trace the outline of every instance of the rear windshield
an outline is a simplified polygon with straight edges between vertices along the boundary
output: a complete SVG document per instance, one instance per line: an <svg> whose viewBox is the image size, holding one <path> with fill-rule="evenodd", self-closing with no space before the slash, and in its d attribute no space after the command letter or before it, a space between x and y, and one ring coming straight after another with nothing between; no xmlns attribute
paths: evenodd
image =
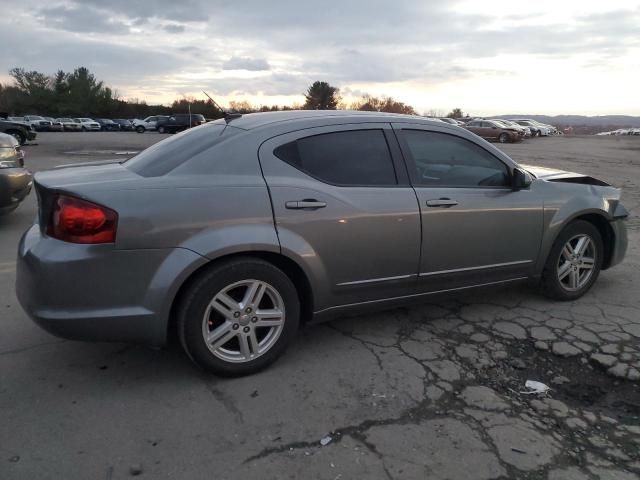
<svg viewBox="0 0 640 480"><path fill-rule="evenodd" d="M139 175L146 177L155 177L165 175L191 158L236 134L243 131L226 125L209 123L196 128L190 129L155 144L123 163L123 165Z"/></svg>

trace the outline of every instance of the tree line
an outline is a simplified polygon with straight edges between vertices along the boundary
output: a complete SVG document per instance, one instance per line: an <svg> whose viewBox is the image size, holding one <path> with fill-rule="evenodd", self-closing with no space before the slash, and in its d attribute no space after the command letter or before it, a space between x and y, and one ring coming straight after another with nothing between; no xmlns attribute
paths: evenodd
<svg viewBox="0 0 640 480"><path fill-rule="evenodd" d="M171 105L147 104L144 100L120 98L117 92L98 79L86 67L79 67L72 72L58 71L52 75L36 71L28 71L22 68L13 68L9 72L14 84L0 85L0 111L10 115L41 114L55 117L76 116L115 118L132 118L186 112L190 109L191 113L202 114L207 118L221 118L224 114L210 99L204 100L187 97L174 100ZM308 87L304 95L304 103L290 106L267 105L255 106L246 101L229 101L229 110L241 113L247 113L299 109L322 110L348 109L418 115L412 106L389 97L378 97L366 95L348 104L343 101L338 88L323 81L316 81ZM455 118L462 117L461 109L454 109L448 116Z"/></svg>

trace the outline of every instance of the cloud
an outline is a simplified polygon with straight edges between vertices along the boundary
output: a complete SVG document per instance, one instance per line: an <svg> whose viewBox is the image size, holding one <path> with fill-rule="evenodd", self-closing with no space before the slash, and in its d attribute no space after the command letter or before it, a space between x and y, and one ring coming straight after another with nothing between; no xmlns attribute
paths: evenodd
<svg viewBox="0 0 640 480"><path fill-rule="evenodd" d="M222 64L222 68L225 70L236 70L259 71L264 71L270 69L268 62L264 59L260 58L242 57L238 57L234 56Z"/></svg>
<svg viewBox="0 0 640 480"><path fill-rule="evenodd" d="M0 49L0 65L22 66L47 72L84 65L126 95L126 88L140 93L151 84L154 94L164 91L167 97L206 89L221 95L300 95L312 81L322 79L342 88L343 92L402 92L402 86L427 88L494 79L516 82L538 65L565 64L572 59L588 73L600 65L618 67L621 72L636 68L626 59L635 51L640 52L638 0L583 1L579 11L552 0L539 0L544 5L505 3L500 9L468 0L396 0L391 7L387 0L326 0L321 4L296 0L229 2L225 0L108 0L49 0L43 8L40 0L7 0L7 10L23 12L11 18L0 18L0 43L13 48ZM583 80L577 69L575 79Z"/></svg>
<svg viewBox="0 0 640 480"><path fill-rule="evenodd" d="M162 26L163 30L169 33L177 34L179 33L183 33L185 30L185 25L167 24Z"/></svg>
<svg viewBox="0 0 640 480"><path fill-rule="evenodd" d="M74 32L91 33L126 33L129 29L127 25L113 18L103 15L95 9L81 5L71 7L61 6L41 8L37 14L42 20L45 25L52 28Z"/></svg>

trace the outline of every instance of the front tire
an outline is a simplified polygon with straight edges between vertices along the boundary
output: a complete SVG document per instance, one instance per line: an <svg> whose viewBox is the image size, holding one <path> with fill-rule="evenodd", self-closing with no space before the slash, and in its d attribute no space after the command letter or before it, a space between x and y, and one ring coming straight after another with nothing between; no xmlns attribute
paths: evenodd
<svg viewBox="0 0 640 480"><path fill-rule="evenodd" d="M542 278L542 289L544 294L553 299L564 301L570 301L581 297L589 290L598 278L603 263L603 241L599 230L591 223L581 220L577 220L566 226L561 232L553 245L544 268Z"/></svg>
<svg viewBox="0 0 640 480"><path fill-rule="evenodd" d="M508 134L506 133L501 133L499 137L499 142L502 143L509 143L510 138Z"/></svg>
<svg viewBox="0 0 640 480"><path fill-rule="evenodd" d="M17 130L12 130L7 132L7 133L15 138L21 146L25 144L27 139L25 135L21 132Z"/></svg>
<svg viewBox="0 0 640 480"><path fill-rule="evenodd" d="M299 324L300 304L296 288L286 274L272 264L259 259L241 258L226 262L212 268L199 275L190 286L179 305L178 314L178 332L182 346L192 361L205 370L223 376L241 376L256 373L274 362L284 351L295 335Z"/></svg>
<svg viewBox="0 0 640 480"><path fill-rule="evenodd" d="M136 132L141 134L145 132L145 127L140 125L141 126L137 126L135 130L136 130Z"/></svg>

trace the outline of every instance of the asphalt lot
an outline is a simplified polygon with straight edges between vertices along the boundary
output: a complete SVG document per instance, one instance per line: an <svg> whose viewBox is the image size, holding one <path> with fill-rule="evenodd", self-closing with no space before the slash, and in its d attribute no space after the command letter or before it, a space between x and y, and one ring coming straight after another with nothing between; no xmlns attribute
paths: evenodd
<svg viewBox="0 0 640 480"><path fill-rule="evenodd" d="M573 303L553 303L525 286L469 293L410 308L397 309L305 328L291 349L271 368L255 376L229 380L208 376L197 370L177 348L154 350L142 346L72 342L52 337L33 324L22 311L14 295L15 256L18 239L34 218L36 206L33 194L16 212L0 221L0 479L119 479L128 477L190 479L331 479L568 479L638 479L640 469L640 137L593 137L536 138L520 144L500 146L517 161L587 173L624 188L623 202L630 211L628 256L623 264L603 273L594 288L583 298ZM27 166L36 171L62 164L113 157L112 152L135 152L165 137L154 133L39 133L37 144L25 147ZM543 397L521 394L526 379L538 380L552 387L550 395Z"/></svg>

